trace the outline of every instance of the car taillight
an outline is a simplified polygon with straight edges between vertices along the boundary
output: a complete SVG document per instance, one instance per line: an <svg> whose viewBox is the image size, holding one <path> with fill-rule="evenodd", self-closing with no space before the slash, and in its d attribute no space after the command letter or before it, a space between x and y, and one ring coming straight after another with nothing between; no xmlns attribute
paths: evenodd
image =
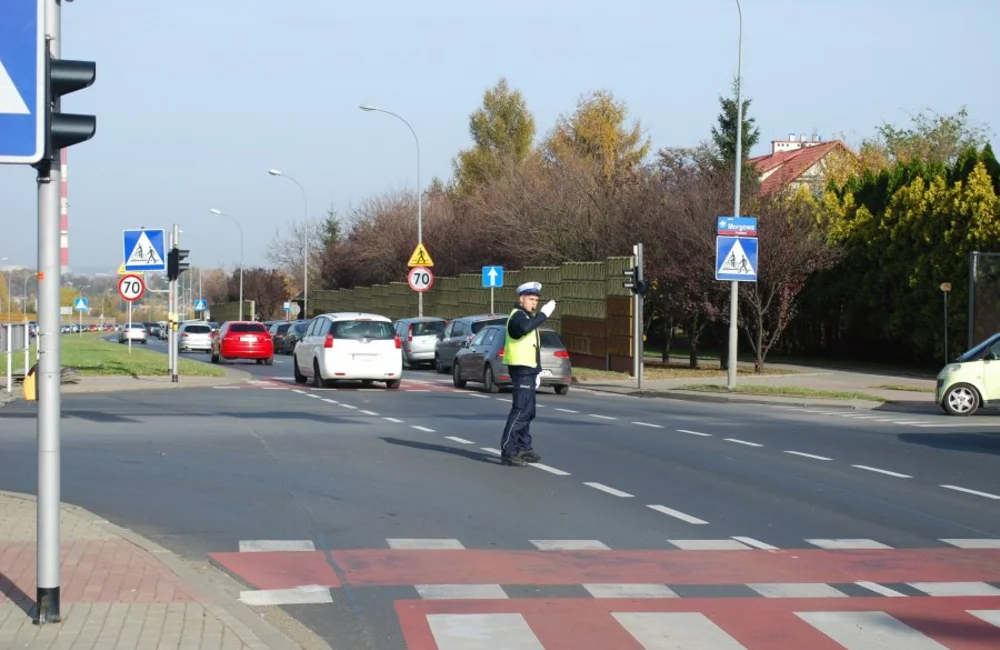
<svg viewBox="0 0 1000 650"><path fill-rule="evenodd" d="M188 333L184 332L186 333L182 333L181 336L183 338L188 337Z"/></svg>
<svg viewBox="0 0 1000 650"><path fill-rule="evenodd" d="M570 356L567 350L559 350L554 353L554 357L561 358L569 358Z"/></svg>
<svg viewBox="0 0 1000 650"><path fill-rule="evenodd" d="M398 334L394 336L395 346L396 349L401 349L401 340Z"/></svg>
<svg viewBox="0 0 1000 650"><path fill-rule="evenodd" d="M324 343L324 348L328 349L333 347L334 339L333 334L327 333Z"/></svg>
<svg viewBox="0 0 1000 650"><path fill-rule="evenodd" d="M502 358L504 355L505 350L503 347L498 351L497 355L497 359L502 359Z"/></svg>
<svg viewBox="0 0 1000 650"><path fill-rule="evenodd" d="M412 339L413 326L411 323L409 326L408 324L407 335L407 340L408 342L412 342L413 338Z"/></svg>

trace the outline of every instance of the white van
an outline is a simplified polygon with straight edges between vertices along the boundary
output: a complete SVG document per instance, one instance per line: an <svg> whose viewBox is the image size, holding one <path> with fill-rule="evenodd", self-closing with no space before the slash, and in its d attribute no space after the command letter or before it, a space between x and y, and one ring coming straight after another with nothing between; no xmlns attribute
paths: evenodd
<svg viewBox="0 0 1000 650"><path fill-rule="evenodd" d="M302 338L296 345L293 354L293 367L295 382L302 384L311 379L314 386L323 387L333 381L361 381L365 383L385 382L388 389L398 389L401 383L402 367L401 342L393 327L391 319L377 314L354 312L338 312L319 315L313 318Z"/></svg>

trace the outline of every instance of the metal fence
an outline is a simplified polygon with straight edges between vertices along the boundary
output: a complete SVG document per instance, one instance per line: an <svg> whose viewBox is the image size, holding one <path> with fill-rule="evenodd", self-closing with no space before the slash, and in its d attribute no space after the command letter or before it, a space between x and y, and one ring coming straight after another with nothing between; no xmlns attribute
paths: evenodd
<svg viewBox="0 0 1000 650"><path fill-rule="evenodd" d="M19 354L23 351L23 371L25 375L30 368L30 347L31 339L30 326L27 322L20 324L0 324L0 356L4 357L6 369L6 392L11 393L13 388L14 365Z"/></svg>

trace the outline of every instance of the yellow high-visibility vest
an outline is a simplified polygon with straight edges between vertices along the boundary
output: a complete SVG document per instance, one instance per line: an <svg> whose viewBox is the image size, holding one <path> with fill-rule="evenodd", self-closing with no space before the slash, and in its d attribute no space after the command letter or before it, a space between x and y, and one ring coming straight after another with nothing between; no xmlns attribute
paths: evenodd
<svg viewBox="0 0 1000 650"><path fill-rule="evenodd" d="M505 339L503 361L505 365L536 367L538 358L538 350L540 346L540 336L537 329L520 338L513 338L508 331L510 319L520 310L513 308L508 317L505 329Z"/></svg>

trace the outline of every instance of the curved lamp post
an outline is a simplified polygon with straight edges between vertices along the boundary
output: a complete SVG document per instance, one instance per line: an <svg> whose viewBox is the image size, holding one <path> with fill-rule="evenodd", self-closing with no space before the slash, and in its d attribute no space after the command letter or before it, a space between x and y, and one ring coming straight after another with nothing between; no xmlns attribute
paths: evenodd
<svg viewBox="0 0 1000 650"><path fill-rule="evenodd" d="M243 255L244 247L244 238L242 228L238 220L231 215L214 208L209 211L213 214L227 217L233 221L238 227L240 234L240 276L239 299L239 320L243 321L243 310L244 306L243 293L244 259Z"/></svg>

